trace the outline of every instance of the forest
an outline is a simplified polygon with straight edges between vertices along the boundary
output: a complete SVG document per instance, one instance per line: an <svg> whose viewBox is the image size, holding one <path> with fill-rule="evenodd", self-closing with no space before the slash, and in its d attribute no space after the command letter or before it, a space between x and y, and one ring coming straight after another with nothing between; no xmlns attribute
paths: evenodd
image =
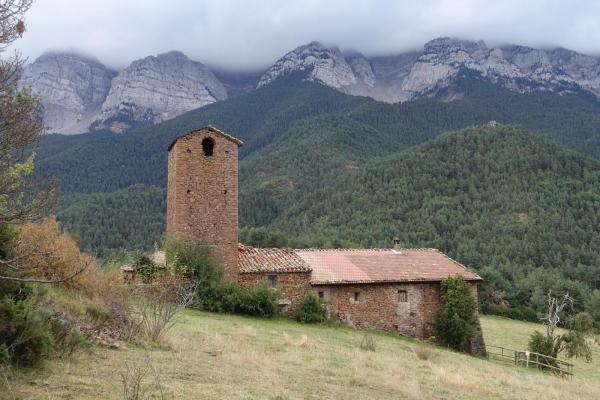
<svg viewBox="0 0 600 400"><path fill-rule="evenodd" d="M521 319L543 308L543 296L549 290L574 293L583 309L593 289L599 287L599 177L600 103L578 96L561 96L545 93L517 94L466 75L448 90L465 94L463 100L448 102L434 98L393 105L347 95L291 76L254 92L196 110L156 126L136 129L121 136L102 131L71 137L52 135L45 138L37 152L37 176L59 180L62 194L56 213L64 228L78 237L83 247L104 258L119 250L149 250L161 244L165 221L166 147L175 136L210 123L245 141L240 157L240 241L257 246L326 247L388 247L396 235L409 247L435 247L480 273L487 281L482 290L483 306L494 312L508 312ZM500 122L500 128L485 125L492 120Z"/></svg>

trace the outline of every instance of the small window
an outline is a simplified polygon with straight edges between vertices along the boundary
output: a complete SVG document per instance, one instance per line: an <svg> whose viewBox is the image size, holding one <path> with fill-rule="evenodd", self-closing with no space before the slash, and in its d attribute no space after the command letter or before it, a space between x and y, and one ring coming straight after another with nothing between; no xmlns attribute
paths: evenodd
<svg viewBox="0 0 600 400"><path fill-rule="evenodd" d="M398 300L400 303L404 303L408 301L408 296L406 291L404 290L398 290Z"/></svg>
<svg viewBox="0 0 600 400"><path fill-rule="evenodd" d="M353 298L352 298L354 303L359 303L364 301L364 296L362 292L358 291L357 291L353 293Z"/></svg>
<svg viewBox="0 0 600 400"><path fill-rule="evenodd" d="M273 289L277 289L278 278L277 275L269 275L268 278L268 282L269 288Z"/></svg>
<svg viewBox="0 0 600 400"><path fill-rule="evenodd" d="M322 299L324 298L324 293L323 291L319 291L318 293L318 297Z"/></svg>
<svg viewBox="0 0 600 400"><path fill-rule="evenodd" d="M214 140L211 138L206 137L202 141L202 145L203 153L205 157L211 157L213 156L214 144Z"/></svg>

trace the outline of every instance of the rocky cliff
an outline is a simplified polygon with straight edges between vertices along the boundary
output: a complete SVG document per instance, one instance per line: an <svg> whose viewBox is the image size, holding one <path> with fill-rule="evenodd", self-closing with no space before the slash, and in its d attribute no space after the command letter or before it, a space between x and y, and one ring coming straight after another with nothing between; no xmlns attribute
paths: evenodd
<svg viewBox="0 0 600 400"><path fill-rule="evenodd" d="M92 121L96 119L103 103L109 91L112 78L117 74L95 60L90 58L71 53L46 53L24 68L20 82L21 86L28 86L41 98L41 113L46 132L53 132L70 134L86 132Z"/></svg>
<svg viewBox="0 0 600 400"><path fill-rule="evenodd" d="M544 91L564 93L584 90L600 98L600 62L598 58L563 49L542 50L521 46L509 46L490 48L483 41L478 42L448 38L438 38L425 44L423 50L386 57L367 58L358 52L346 56L336 47L329 48L317 42L302 46L285 55L264 73L257 87L267 84L280 76L297 71L307 71L307 79L319 82L350 94L369 96L381 101L400 102L422 96L435 94L439 90L449 86L461 71L471 71L494 83L519 92Z"/></svg>
<svg viewBox="0 0 600 400"><path fill-rule="evenodd" d="M201 63L193 61L180 52L170 52L134 61L129 67L123 70L113 79L110 91L103 104L100 116L94 126L98 128L106 127L116 131L122 131L133 125L142 124L153 124L176 116L193 109L222 100L227 97L226 89L210 70Z"/></svg>
<svg viewBox="0 0 600 400"><path fill-rule="evenodd" d="M432 96L449 87L463 71L471 72L491 82L519 92L545 91L559 93L586 93L600 99L600 59L565 49L538 49L514 45L490 48L483 42L444 38L439 38L426 43L422 50L369 58L358 52L344 53L337 47L314 42L297 48L282 57L263 73L217 70L213 73L201 63L191 60L180 52L170 52L138 60L117 74L93 59L67 53L50 53L42 56L24 70L21 84L30 86L41 98L42 114L47 132L76 133L105 128L121 132L133 126L157 123L196 108L267 85L281 76L296 72L303 72L308 80L315 81L352 95L368 96L380 101L401 102L424 96ZM461 93L444 93L444 99L460 98Z"/></svg>

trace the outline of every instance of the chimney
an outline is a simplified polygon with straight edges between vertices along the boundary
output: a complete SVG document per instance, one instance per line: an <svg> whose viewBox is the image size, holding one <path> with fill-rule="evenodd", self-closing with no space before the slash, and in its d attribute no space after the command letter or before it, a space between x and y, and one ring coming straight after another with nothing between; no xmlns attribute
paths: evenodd
<svg viewBox="0 0 600 400"><path fill-rule="evenodd" d="M396 253L400 253L401 249L402 249L401 242L399 238L394 238L393 241L393 252Z"/></svg>

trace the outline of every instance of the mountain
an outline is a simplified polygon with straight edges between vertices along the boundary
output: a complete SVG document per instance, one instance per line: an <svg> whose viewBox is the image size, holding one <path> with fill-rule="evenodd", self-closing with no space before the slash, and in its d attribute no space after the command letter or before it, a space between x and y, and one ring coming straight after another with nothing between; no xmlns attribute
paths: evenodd
<svg viewBox="0 0 600 400"><path fill-rule="evenodd" d="M94 59L72 53L53 52L42 55L32 63L23 68L20 85L29 87L41 97L41 114L46 132L71 134L87 132L91 123L97 118L103 103L110 89L111 81L116 72L106 67Z"/></svg>
<svg viewBox="0 0 600 400"><path fill-rule="evenodd" d="M133 62L117 74L94 60L68 53L48 53L25 68L22 84L31 86L42 97L42 117L48 133L82 133L90 128L96 130L109 129L115 132L122 132L133 127L156 124L191 110L264 87L287 75L303 76L306 80L323 84L346 94L370 97L379 101L395 103L426 97L436 97L449 101L463 98L464 92L454 90L464 74L475 75L488 82L518 93L546 92L587 96L596 99L600 96L600 59L565 49L538 49L514 45L488 47L485 43L449 38L439 38L426 43L422 50L369 58L358 52L343 52L337 47L314 42L301 46L286 54L264 72L233 71L221 68L209 68L177 51L147 57Z"/></svg>
<svg viewBox="0 0 600 400"><path fill-rule="evenodd" d="M451 85L463 70L479 74L487 81L521 93L536 91L567 93L584 92L597 98L600 94L600 59L563 49L551 49L545 50L513 45L491 48L482 41L478 42L447 38L435 39L425 44L422 51L369 59L359 53L344 54L336 47L328 47L316 42L301 46L286 54L264 73L257 86L261 87L288 73L302 71L308 74L307 79L324 84L349 94L367 96L382 101L395 103L435 94Z"/></svg>
<svg viewBox="0 0 600 400"><path fill-rule="evenodd" d="M289 75L252 92L209 105L156 125L131 130L126 136L100 131L75 136L47 135L37 151L36 172L41 179L59 178L63 195L97 194L108 200L114 192L136 185L164 189L166 182L166 149L173 138L201 126L212 124L242 139L245 144L240 154L240 221L243 226L254 227L270 225L302 195L332 184L346 172L354 170L375 159L393 154L430 140L445 131L454 130L495 120L507 124L521 124L540 135L600 158L600 104L593 100L571 95L558 96L550 93L519 94L489 83L479 77L466 74L449 91L466 93L462 100L448 102L427 98L396 104L380 103L368 98L347 95L323 85L304 81L302 76ZM99 220L117 226L110 216L100 217L97 211L86 218L71 213L60 219L68 229L81 235L83 244L105 254L115 248L103 240ZM150 246L160 238L140 232L144 238L129 241ZM160 209L139 203L158 221L163 218ZM79 197L80 209L92 207ZM130 214L122 209L121 220Z"/></svg>
<svg viewBox="0 0 600 400"><path fill-rule="evenodd" d="M227 97L226 89L210 70L201 63L191 60L181 52L174 51L156 56L150 56L133 62L113 79L110 90L102 106L101 113L94 125L95 129L108 128L116 132L122 132L132 126L157 123L174 117L190 110L223 100Z"/></svg>

